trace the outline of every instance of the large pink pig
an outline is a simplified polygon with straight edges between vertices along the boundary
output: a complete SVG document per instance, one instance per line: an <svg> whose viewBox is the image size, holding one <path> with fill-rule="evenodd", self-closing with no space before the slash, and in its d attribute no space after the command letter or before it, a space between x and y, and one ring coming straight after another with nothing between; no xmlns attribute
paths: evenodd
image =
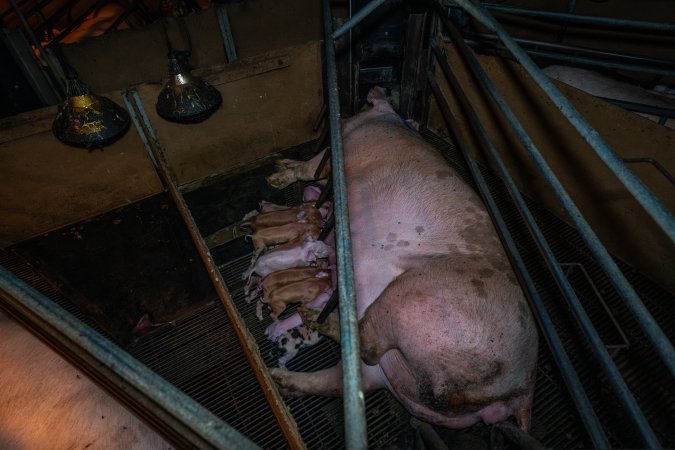
<svg viewBox="0 0 675 450"><path fill-rule="evenodd" d="M416 416L428 422L452 428L463 428L480 421L490 424L514 415L521 427L527 431L533 394L538 338L533 318L488 215L479 197L417 133L407 128L388 103L381 88L374 88L369 95L370 109L344 122L343 129L345 162L362 362L363 385L365 392L386 387ZM271 369L274 378L285 395L342 395L342 367L338 366L314 373L290 372L284 369ZM312 177L320 156L303 165L286 164L286 168L268 179L275 187Z"/></svg>

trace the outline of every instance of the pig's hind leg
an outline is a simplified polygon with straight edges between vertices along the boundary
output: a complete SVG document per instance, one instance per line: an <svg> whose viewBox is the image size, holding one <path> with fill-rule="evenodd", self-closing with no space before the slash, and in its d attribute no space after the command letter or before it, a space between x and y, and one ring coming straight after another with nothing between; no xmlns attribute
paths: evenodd
<svg viewBox="0 0 675 450"><path fill-rule="evenodd" d="M297 397L305 395L318 395L334 397L339 397L343 395L343 373L342 364L340 361L338 364L328 369L312 372L293 372L282 369L271 368L270 373L277 385L282 395L289 397ZM361 363L362 384L363 392L366 393L385 387L381 370L376 366L368 366Z"/></svg>
<svg viewBox="0 0 675 450"><path fill-rule="evenodd" d="M314 175L321 161L326 150L320 152L309 161L297 161L285 159L277 161L277 172L266 178L268 183L275 188L281 189L297 181L311 181L316 179ZM327 177L328 171L328 164L326 164L319 178L323 178Z"/></svg>

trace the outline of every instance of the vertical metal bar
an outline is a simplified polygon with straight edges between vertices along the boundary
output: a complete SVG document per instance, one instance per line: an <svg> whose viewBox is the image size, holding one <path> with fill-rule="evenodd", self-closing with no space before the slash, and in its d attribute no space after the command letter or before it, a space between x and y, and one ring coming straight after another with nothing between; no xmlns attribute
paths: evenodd
<svg viewBox="0 0 675 450"><path fill-rule="evenodd" d="M593 231L522 126L460 36L453 38L475 75L485 87L504 116L512 126L518 137L551 188L558 201L574 224L597 261L607 274L619 294L652 344L673 377L675 377L675 348L648 310ZM595 146L601 141L614 158L618 158L620 163L633 178L637 178L602 140L597 132L591 128L559 91L558 91L522 50L517 49L529 62L528 72L532 75L545 80L546 85L553 89L562 100L553 102L569 118L576 115L577 126L582 123L577 129L583 129L587 132L588 142ZM484 11L478 11L473 4L464 0L455 0L470 13L484 20L489 28L496 32L504 42L510 39L504 30L490 17L486 19ZM648 191L655 203L650 206L658 205L669 218L668 222L673 222L672 217ZM447 18L441 14L441 18L449 29L455 29ZM670 231L669 235L675 235L675 225L666 225L665 229ZM640 191L635 197L645 199ZM646 189L638 180L639 185ZM517 47L511 40L511 45Z"/></svg>
<svg viewBox="0 0 675 450"><path fill-rule="evenodd" d="M134 88L124 93L123 98L140 136L145 135L144 127L152 139L142 138L154 164L158 175L163 185L169 192L184 222L207 273L240 342L250 365L285 438L289 447L293 449L304 449L305 445L300 435L295 421L289 412L265 365L255 341L236 308L223 279L222 275L213 261L210 251L199 231L192 215L182 195L177 187L171 170L165 155L160 146L155 132L144 110L138 93ZM136 109L141 113L142 125L136 114ZM131 103L129 96L133 97L135 109Z"/></svg>
<svg viewBox="0 0 675 450"><path fill-rule="evenodd" d="M470 148L459 127L440 89L436 83L433 74L429 73L428 78L429 85L437 101L442 114L450 130L455 142L462 152L481 195L491 214L492 219L497 229L525 289L542 331L553 356L581 418L595 448L603 449L610 448L610 444L598 419L559 337L547 311L513 239L482 175L475 160L472 158Z"/></svg>
<svg viewBox="0 0 675 450"><path fill-rule="evenodd" d="M88 8L69 25L66 29L62 31L53 39L52 43L57 43L64 39L64 38L83 23L84 23L89 16L90 15L110 1L111 0L99 0L95 2Z"/></svg>
<svg viewBox="0 0 675 450"><path fill-rule="evenodd" d="M36 60L34 55L33 50L23 34L19 29L9 28L0 28L0 40L4 43L17 65L21 70L35 93L44 106L56 104L61 101L60 95L54 88L47 75L41 66Z"/></svg>
<svg viewBox="0 0 675 450"><path fill-rule="evenodd" d="M46 73L46 78L55 94L57 98L61 99L65 98L64 81L59 78L57 64L52 55L43 48L39 40L36 36L26 18L21 10L17 5L15 0L11 0L11 3L25 30L36 49L40 54L42 58L48 65L45 69Z"/></svg>
<svg viewBox="0 0 675 450"><path fill-rule="evenodd" d="M216 11L225 49L227 61L229 63L234 63L237 59L237 54L233 36L232 35L229 19L225 5L220 5L216 7Z"/></svg>
<svg viewBox="0 0 675 450"><path fill-rule="evenodd" d="M629 417L634 423L646 444L651 448L659 448L660 445L638 405L613 362L602 341L563 272L551 249L533 217L501 158L489 139L486 131L480 122L477 115L460 87L445 58L434 44L433 49L439 65L458 96L474 130L495 163L511 197L527 225L528 229L545 261L547 266L569 306L577 322L581 328L594 354L614 391L627 411ZM460 37L457 28L451 27L449 31L454 41ZM474 67L470 62L469 67Z"/></svg>
<svg viewBox="0 0 675 450"><path fill-rule="evenodd" d="M94 367L94 371L104 372L103 378L97 377L98 382L108 381L108 377L115 377L113 383L125 393L133 392L136 407L152 405L157 415L152 423L161 430L163 426L172 426L180 429L180 437L196 448L258 449L259 447L178 389L153 372L122 349L91 328L81 322L43 295L0 266L0 297L7 302L12 315L16 314L24 320L43 325L46 329L40 333L60 341L50 343L62 349L67 348L77 348L77 360Z"/></svg>
<svg viewBox="0 0 675 450"><path fill-rule="evenodd" d="M379 6L388 0L373 0L362 8L354 15L336 30L332 34L332 39L337 39L353 28L355 26L364 19Z"/></svg>
<svg viewBox="0 0 675 450"><path fill-rule="evenodd" d="M329 121L331 137L331 165L333 182L338 281L340 312L340 325L343 371L345 439L347 449L366 449L367 443L364 394L362 390L360 350L354 286L354 279L346 186L344 170L344 158L341 132L339 98L336 63L332 29L332 18L329 0L323 0L323 13L325 42Z"/></svg>
<svg viewBox="0 0 675 450"><path fill-rule="evenodd" d="M486 10L468 0L455 0L462 8L481 24L497 34L500 40L509 50L561 112L595 151L600 158L612 171L662 229L671 240L675 243L675 219L659 200L623 162L620 158L565 97L531 59ZM675 350L673 355L673 373L675 377ZM674 24L671 31L675 32Z"/></svg>
<svg viewBox="0 0 675 450"><path fill-rule="evenodd" d="M608 17L583 15L521 8L505 5L481 2L480 5L475 5L476 9L482 7L488 10L499 12L532 17L538 17L566 21L573 23L580 23L634 29L641 30L645 30L674 33L675 31L675 24L658 22L642 21ZM455 1L465 8L466 1Z"/></svg>

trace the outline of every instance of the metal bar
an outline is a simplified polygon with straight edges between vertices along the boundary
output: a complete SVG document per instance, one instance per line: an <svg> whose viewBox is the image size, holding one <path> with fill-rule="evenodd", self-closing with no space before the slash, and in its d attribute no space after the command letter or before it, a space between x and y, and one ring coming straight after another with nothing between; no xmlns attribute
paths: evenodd
<svg viewBox="0 0 675 450"><path fill-rule="evenodd" d="M59 42L63 39L76 28L82 24L87 18L91 14L99 8L105 5L109 0L99 0L94 3L88 8L70 24L67 28L58 34L49 44L54 44Z"/></svg>
<svg viewBox="0 0 675 450"><path fill-rule="evenodd" d="M600 67L608 69L620 70L624 70L632 72L647 73L658 75L671 75L675 76L675 69L671 69L658 67L642 66L611 61L605 61L597 59L574 55L569 55L541 50L523 49L527 54L539 58L550 61L561 62L588 67ZM516 59L507 49L497 46L493 46L490 50L501 56L514 60ZM471 47L484 48L480 41L466 41Z"/></svg>
<svg viewBox="0 0 675 450"><path fill-rule="evenodd" d="M338 285L340 309L340 325L343 373L345 438L346 449L365 449L367 445L367 437L364 394L362 388L361 364L354 280L346 182L344 171L344 158L341 132L339 98L335 52L332 29L332 19L329 0L323 0L323 12L328 99L328 111L331 139L331 165L333 185L337 262Z"/></svg>
<svg viewBox="0 0 675 450"><path fill-rule="evenodd" d="M30 84L31 87L44 106L56 104L61 101L60 95L54 88L43 68L36 60L32 49L25 36L19 29L13 28L0 28L0 39L5 45L16 63Z"/></svg>
<svg viewBox="0 0 675 450"><path fill-rule="evenodd" d="M116 30L120 25L123 22L136 10L141 0L135 0L133 4L128 7L123 13L119 15L109 27L105 30L103 34L107 34L111 31Z"/></svg>
<svg viewBox="0 0 675 450"><path fill-rule="evenodd" d="M305 445L299 433L296 423L287 408L261 356L256 342L238 312L231 297L221 274L213 260L209 249L200 233L192 215L174 180L173 172L159 143L157 136L143 107L137 89L132 89L124 93L123 98L136 127L139 135L150 134L151 139L142 138L160 179L163 185L169 192L183 220L203 263L215 290L218 295L245 353L251 367L285 438L289 447L293 449L304 449ZM128 97L133 97L134 105L132 105ZM136 109L140 115L140 121L136 113Z"/></svg>
<svg viewBox="0 0 675 450"><path fill-rule="evenodd" d="M445 58L434 44L433 49L437 60L444 74L452 86L460 101L477 136L496 164L500 177L504 182L513 201L527 225L528 229L565 299L570 307L588 342L610 383L645 442L652 448L659 448L659 443L639 407L622 378L620 373L614 364L603 343L566 277L525 202L498 153L490 141L487 133L470 103L461 89ZM459 32L453 27L450 31L454 41L459 36Z"/></svg>
<svg viewBox="0 0 675 450"><path fill-rule="evenodd" d="M364 19L379 6L383 4L386 0L373 0L362 8L348 20L332 33L332 39L334 40L339 38L355 26Z"/></svg>
<svg viewBox="0 0 675 450"><path fill-rule="evenodd" d="M630 347L630 343L618 321L616 319L614 315L606 303L603 296L583 264L578 262L573 262L569 263L561 263L559 267L568 267L569 269L565 272L565 276L569 279L575 267L579 269L594 293L600 304L609 317L611 321L621 338L623 342L622 344L606 345L607 348L622 349L626 349Z"/></svg>
<svg viewBox="0 0 675 450"><path fill-rule="evenodd" d="M675 68L665 68L614 61L610 61L599 59L595 57L588 57L541 50L530 48L523 48L528 55L550 61L566 63L588 67L630 71L640 73L647 73L664 76L675 76ZM510 59L517 60L506 48L493 42L489 43L493 46L488 48L485 41L478 41L470 40L466 43L474 48L486 50ZM519 39L513 39L518 43Z"/></svg>
<svg viewBox="0 0 675 450"><path fill-rule="evenodd" d="M216 11L225 49L226 56L228 64L237 61L237 56L236 49L227 12L226 5L217 5Z"/></svg>
<svg viewBox="0 0 675 450"><path fill-rule="evenodd" d="M608 102L615 104L615 105L630 111L654 115L661 117L675 118L675 109L666 108L662 107L633 102L605 97L597 97Z"/></svg>
<svg viewBox="0 0 675 450"><path fill-rule="evenodd" d="M594 57L613 59L635 64L649 64L675 68L675 61L647 56L603 50L585 47L574 46L566 44L554 43L536 40L520 38L513 38L514 41L522 45L536 47L540 49L552 51L560 51ZM500 41L496 35L491 33L467 32L465 37L489 41Z"/></svg>
<svg viewBox="0 0 675 450"><path fill-rule="evenodd" d="M68 2L64 2L62 6L60 7L53 13L44 21L36 26L35 31L36 34L41 34L45 29L50 28L49 32L53 37L53 23L59 20L61 16L71 9L73 5Z"/></svg>
<svg viewBox="0 0 675 450"><path fill-rule="evenodd" d="M337 289L334 289L331 296L319 315L317 319L317 323L323 324L332 311L334 310L338 303L339 297Z"/></svg>
<svg viewBox="0 0 675 450"><path fill-rule="evenodd" d="M328 147L324 150L324 154L317 167L314 174L314 179L319 179L323 171L326 164L331 156L331 149L332 148ZM327 136L328 130L328 124L322 130L321 136L317 142L316 147L318 148L323 142ZM326 188L322 192L331 190L332 184L330 178L327 183ZM325 198L321 202L317 201L317 208L320 208Z"/></svg>
<svg viewBox="0 0 675 450"><path fill-rule="evenodd" d="M13 12L13 11L16 12L14 5L10 5L10 7L0 14L0 19L3 19ZM29 0L18 0L17 3L17 7L22 7Z"/></svg>
<svg viewBox="0 0 675 450"><path fill-rule="evenodd" d="M671 184L675 185L675 179L665 167L656 160L652 158L624 158L624 162L629 163L645 163L653 165Z"/></svg>
<svg viewBox="0 0 675 450"><path fill-rule="evenodd" d="M319 113L316 118L312 129L316 132L324 121L324 120L326 113L326 105L327 104L323 103Z"/></svg>
<svg viewBox="0 0 675 450"><path fill-rule="evenodd" d="M460 36L457 44L464 49L469 65L475 69L476 75L482 82L501 111L514 129L520 140L551 188L558 201L564 209L598 262L607 274L628 308L634 316L673 377L675 377L675 348L646 308L641 300L586 221L517 119L487 76ZM534 63L511 39L501 26L495 22L493 18L467 0L454 0L475 18L480 18L481 23L497 33L500 38L518 58L521 63L559 109L577 129L598 154L662 228L671 239L675 242L675 221L671 215L613 151L539 69ZM451 25L446 17L441 16L445 23Z"/></svg>
<svg viewBox="0 0 675 450"><path fill-rule="evenodd" d="M616 70L622 70L640 73L647 73L666 76L675 76L675 69L652 67L614 61L609 61L599 60L594 58L575 55L570 55L531 49L525 50L529 55L554 61L581 65L593 67L599 67Z"/></svg>
<svg viewBox="0 0 675 450"><path fill-rule="evenodd" d="M60 81L55 70L56 63L52 57L42 46L39 40L36 36L26 18L18 6L15 0L11 0L12 7L13 7L22 24L24 29L28 35L36 49L40 54L42 58L47 65L45 69L46 77L54 92L59 99L65 98L65 93L63 80Z"/></svg>
<svg viewBox="0 0 675 450"><path fill-rule="evenodd" d="M319 235L318 240L322 240L323 241L334 227L335 223L335 217L332 213L329 218L328 218L323 226Z"/></svg>
<svg viewBox="0 0 675 450"><path fill-rule="evenodd" d="M329 178L323 188L319 197L316 201L314 205L315 209L319 209L327 199L330 194L332 190L333 184L333 179ZM329 155L331 153L327 152ZM326 156L326 153L323 155Z"/></svg>
<svg viewBox="0 0 675 450"><path fill-rule="evenodd" d="M78 349L73 359L88 366L83 371L106 373L95 377L99 383L111 378L111 384L122 391L111 393L122 398L132 393L136 409L140 406L153 406L152 410L159 413L153 420L145 419L161 430L162 426L176 426L181 445L189 444L197 448L255 449L259 447L178 389L153 372L122 349L91 328L81 322L43 295L5 269L0 266L0 295L11 314L22 321L40 328L39 334L45 339L49 337L48 344L55 346L65 352L65 349Z"/></svg>
<svg viewBox="0 0 675 450"><path fill-rule="evenodd" d="M529 9L497 4L481 2L479 7L481 6L486 9L497 12L540 18L550 19L572 23L577 23L608 26L613 27L674 33L675 31L675 24L670 23L643 21L617 18L597 16L591 16ZM455 2L464 8L465 2L461 0Z"/></svg>
<svg viewBox="0 0 675 450"><path fill-rule="evenodd" d="M610 448L609 442L569 358L559 337L548 313L523 260L485 181L476 162L472 157L469 146L447 102L435 80L433 74L428 73L428 83L438 103L440 110L450 130L455 142L462 152L476 184L509 255L513 265L521 281L541 329L574 403L595 448Z"/></svg>

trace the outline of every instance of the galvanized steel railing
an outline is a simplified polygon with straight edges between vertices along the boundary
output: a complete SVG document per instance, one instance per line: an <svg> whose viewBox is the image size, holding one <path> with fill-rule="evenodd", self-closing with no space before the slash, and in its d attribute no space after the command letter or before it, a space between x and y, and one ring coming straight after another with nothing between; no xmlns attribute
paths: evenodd
<svg viewBox="0 0 675 450"><path fill-rule="evenodd" d="M69 357L78 361L78 366L85 366L89 375L95 374L98 382L113 388L114 395L133 405L135 410L142 413L142 418L150 423L165 436L169 436L173 444L182 447L225 449L259 449L257 445L161 377L150 370L122 349L100 334L80 321L8 271L0 266L0 298L11 316L20 318L22 322L39 327L41 335L49 340L50 345L67 350Z"/></svg>
<svg viewBox="0 0 675 450"><path fill-rule="evenodd" d="M675 376L675 350L572 201L510 109L466 46L463 40L450 23L453 36L474 76L486 88L506 119L511 125L599 263L605 271L671 373ZM479 22L495 33L496 37L523 66L581 135L670 238L675 242L675 221L670 213L633 173L548 79L521 48L488 13L474 2L467 0L457 0L453 2ZM511 178L466 99L463 104L482 143L497 163L501 174L506 181L509 192L526 222L548 266L579 323L614 390L628 412L646 445L658 449L659 443L595 330ZM464 151L469 167L490 210L504 242L523 280L550 348L570 391L591 439L597 448L609 448L607 438L551 323L547 312L533 286L531 279L476 166L469 153ZM332 38L336 38L348 31L384 1L378 0L371 1L331 36L330 31L328 0L324 0L324 12L329 99L337 106L337 82L334 78L335 63ZM570 22L587 23L662 31L675 31L675 25L558 13L530 14L525 10L491 4L484 6L497 10L560 19ZM345 421L362 420L359 409L362 405L355 404L361 388L348 392L349 376L359 383L358 365L354 362L352 374L345 368ZM338 110L334 105L331 109L331 133L334 145L339 145L339 155L334 157L334 182L337 176L343 184L342 163L342 149L337 126ZM435 81L430 76L429 83L452 130L454 120ZM359 338L356 333L343 342L343 358L359 358L352 341ZM435 54L447 77L452 78L449 68L436 47ZM460 148L466 146L455 124L453 132ZM354 429L364 430L361 426L352 425L345 430L348 443ZM346 221L346 209L336 212L337 219ZM345 293L343 287L340 296L351 297L351 291ZM350 283L353 275L350 269L348 276Z"/></svg>
<svg viewBox="0 0 675 450"><path fill-rule="evenodd" d="M344 159L340 120L340 112L336 62L332 26L332 18L329 0L323 0L323 12L327 81L329 122L331 141L331 162L335 225L339 301L340 307L340 325L343 372L345 437L346 449L365 449L367 445L367 438L365 414L365 403L361 380L361 363L353 269L351 243L348 214L348 203L344 170ZM346 32L368 14L357 14L342 32ZM371 10L382 2L375 0L374 5Z"/></svg>
<svg viewBox="0 0 675 450"><path fill-rule="evenodd" d="M480 23L494 32L549 98L577 130L614 174L618 178L663 230L675 244L675 219L671 214L601 137L562 94L532 60L485 9L468 0L454 0L458 5ZM511 125L548 184L598 262L607 274L628 308L634 316L668 369L675 379L675 349L642 302L560 183L525 131L520 125L508 106L490 84L484 72L478 72L479 76L497 105Z"/></svg>

